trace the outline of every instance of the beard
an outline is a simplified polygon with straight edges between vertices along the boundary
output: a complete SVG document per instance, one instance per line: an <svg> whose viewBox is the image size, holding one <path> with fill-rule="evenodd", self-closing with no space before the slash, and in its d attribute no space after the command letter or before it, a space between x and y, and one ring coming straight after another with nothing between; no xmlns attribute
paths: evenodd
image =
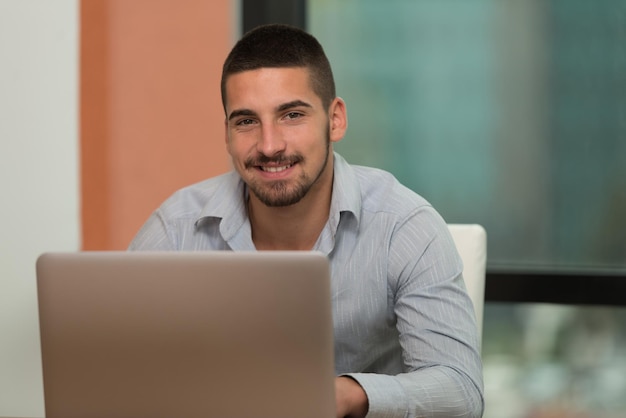
<svg viewBox="0 0 626 418"><path fill-rule="evenodd" d="M318 171L311 176L304 172L294 181L277 180L268 185L265 183L256 181L251 177L246 183L250 191L263 203L269 207L283 207L292 205L299 202L310 190L316 183L322 175L327 165L330 152L330 133L328 132L326 136L326 152L322 163ZM250 159L245 162L246 169L257 169L254 167L269 163L274 163L278 165L296 164L304 161L304 157L297 153L290 156L280 155L273 157L269 157L261 155L254 159Z"/></svg>

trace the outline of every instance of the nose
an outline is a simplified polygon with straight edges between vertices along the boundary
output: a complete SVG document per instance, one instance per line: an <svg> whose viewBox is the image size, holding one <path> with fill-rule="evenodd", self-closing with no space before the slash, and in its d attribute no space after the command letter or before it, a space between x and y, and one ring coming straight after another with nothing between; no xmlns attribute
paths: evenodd
<svg viewBox="0 0 626 418"><path fill-rule="evenodd" d="M261 136L257 144L257 151L262 154L268 157L271 157L281 153L285 150L286 143L285 142L281 130L274 124L262 124Z"/></svg>

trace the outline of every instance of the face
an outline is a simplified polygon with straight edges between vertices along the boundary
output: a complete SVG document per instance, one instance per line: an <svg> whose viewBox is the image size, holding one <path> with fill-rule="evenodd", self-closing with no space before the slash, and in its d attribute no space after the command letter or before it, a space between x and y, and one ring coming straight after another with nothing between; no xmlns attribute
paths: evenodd
<svg viewBox="0 0 626 418"><path fill-rule="evenodd" d="M254 198L269 206L288 206L297 203L307 195L318 193L330 193L332 185L332 172L331 143L340 140L344 135L347 123L344 102L337 97L328 108L324 108L320 99L311 89L308 70L304 68L263 68L231 75L226 82L226 144L234 166L248 186Z"/></svg>

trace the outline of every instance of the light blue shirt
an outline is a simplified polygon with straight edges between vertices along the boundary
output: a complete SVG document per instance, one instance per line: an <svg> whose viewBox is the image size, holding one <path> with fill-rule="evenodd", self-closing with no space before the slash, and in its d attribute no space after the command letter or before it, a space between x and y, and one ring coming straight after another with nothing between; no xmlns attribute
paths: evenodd
<svg viewBox="0 0 626 418"><path fill-rule="evenodd" d="M333 191L329 218L314 248L329 256L331 267L335 345L335 366L337 374L349 374L361 384L369 399L369 417L481 417L484 408L482 370L474 312L462 278L462 264L445 222L427 201L401 184L389 173L376 169L350 165L335 152ZM250 225L245 206L246 186L235 171L180 189L152 214L130 245L130 250L167 250L192 251L217 250L254 251Z"/></svg>

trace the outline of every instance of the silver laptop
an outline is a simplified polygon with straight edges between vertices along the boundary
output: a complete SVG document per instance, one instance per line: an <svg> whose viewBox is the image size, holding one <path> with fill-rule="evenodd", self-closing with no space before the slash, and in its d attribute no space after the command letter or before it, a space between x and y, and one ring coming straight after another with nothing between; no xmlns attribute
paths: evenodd
<svg viewBox="0 0 626 418"><path fill-rule="evenodd" d="M88 252L44 254L36 261L46 418L107 417L220 417L333 417L335 405L332 326L328 260L323 255L313 252Z"/></svg>

